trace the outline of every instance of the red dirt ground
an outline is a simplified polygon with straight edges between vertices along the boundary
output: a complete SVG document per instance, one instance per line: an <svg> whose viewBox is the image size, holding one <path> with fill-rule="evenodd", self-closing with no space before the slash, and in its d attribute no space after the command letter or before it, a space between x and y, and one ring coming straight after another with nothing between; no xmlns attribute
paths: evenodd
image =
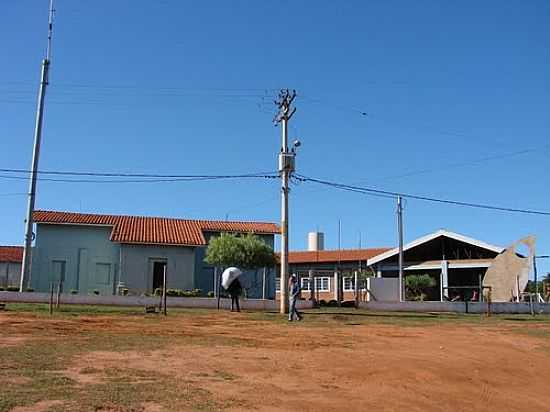
<svg viewBox="0 0 550 412"><path fill-rule="evenodd" d="M156 350L107 351L103 350L80 353L72 359L68 368L60 372L84 386L102 381L101 371L120 366L153 373L159 370L177 379L190 381L213 394L216 399L238 399L237 406L230 406L225 410L292 411L364 411L372 408L384 411L487 411L550 410L550 343L546 334L550 329L550 324L524 326L518 322L490 322L486 324L448 321L427 325L385 324L369 321L352 323L355 317L322 315L302 323L288 324L262 318L255 319L254 315L209 312L190 316L173 316L148 325L148 332L170 336L172 345ZM52 319L13 314L0 314L0 351L37 339L34 332L41 329L40 339L64 339L97 330L125 333L140 332L140 319L123 316L97 316ZM142 405L142 411L168 411L160 401ZM45 411L55 399L46 399L32 408L16 411ZM178 343L178 336L205 339L201 344ZM238 339L238 344L229 345L216 343L221 339ZM543 331L540 335L524 333L526 328ZM91 368L98 373L81 372Z"/></svg>

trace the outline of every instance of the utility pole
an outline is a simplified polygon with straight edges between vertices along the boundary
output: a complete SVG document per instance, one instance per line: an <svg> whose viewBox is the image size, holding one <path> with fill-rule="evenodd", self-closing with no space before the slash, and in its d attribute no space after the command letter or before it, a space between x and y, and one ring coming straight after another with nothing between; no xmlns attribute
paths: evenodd
<svg viewBox="0 0 550 412"><path fill-rule="evenodd" d="M398 257L399 279L399 299L402 303L404 299L403 286L403 228L402 205L402 200L401 196L397 196L397 213L398 229L399 253Z"/></svg>
<svg viewBox="0 0 550 412"><path fill-rule="evenodd" d="M279 166L278 168L281 179L282 188L281 195L281 240L280 263L280 314L288 313L288 280L289 270L288 261L289 243L288 234L289 218L288 213L289 183L290 177L295 169L295 149L300 145L299 141L294 142L292 150L289 152L288 137L288 123L297 109L291 107L296 95L295 89L291 92L287 89L280 91L278 98L275 102L279 110L274 120L275 124L281 124L282 128L282 143L279 155Z"/></svg>
<svg viewBox="0 0 550 412"><path fill-rule="evenodd" d="M48 38L46 56L42 61L41 78L38 96L37 110L35 122L34 143L30 178L28 198L25 238L20 284L20 292L23 292L28 286L30 279L32 255L32 242L34 237L33 230L33 215L35 204L36 185L41 142L44 108L44 104L46 89L48 84L51 55L51 47L53 27L54 5L54 1L50 0L49 6L48 27Z"/></svg>

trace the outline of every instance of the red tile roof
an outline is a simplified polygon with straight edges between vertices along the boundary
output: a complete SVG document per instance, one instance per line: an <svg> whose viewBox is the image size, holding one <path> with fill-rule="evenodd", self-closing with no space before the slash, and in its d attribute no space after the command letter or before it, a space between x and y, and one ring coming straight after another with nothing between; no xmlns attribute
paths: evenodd
<svg viewBox="0 0 550 412"><path fill-rule="evenodd" d="M19 246L0 246L0 262L21 263L23 258L23 247Z"/></svg>
<svg viewBox="0 0 550 412"><path fill-rule="evenodd" d="M279 233L279 228L276 224L260 222L213 221L205 220L191 220L171 218L88 214L51 211L35 211L33 218L36 223L105 226L112 226L111 241L122 243L145 244L185 245L198 246L207 244L203 232L231 232L265 234L274 234Z"/></svg>
<svg viewBox="0 0 550 412"><path fill-rule="evenodd" d="M289 252L289 264L310 263L319 263L342 262L351 261L355 262L360 261L364 261L392 249L390 248L371 248L367 249L352 249L334 250L312 251L299 251Z"/></svg>

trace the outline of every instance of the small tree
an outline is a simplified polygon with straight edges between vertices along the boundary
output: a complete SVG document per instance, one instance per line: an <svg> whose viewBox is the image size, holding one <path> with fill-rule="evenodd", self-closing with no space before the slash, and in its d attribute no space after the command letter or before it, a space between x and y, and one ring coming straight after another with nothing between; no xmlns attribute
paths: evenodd
<svg viewBox="0 0 550 412"><path fill-rule="evenodd" d="M408 295L414 300L418 300L422 301L426 298L425 290L432 287L436 286L436 280L428 274L423 274L421 275L412 275L406 276L405 281L405 285Z"/></svg>
<svg viewBox="0 0 550 412"><path fill-rule="evenodd" d="M234 234L228 234L222 233L221 236L212 239L207 250L205 260L208 264L219 267L224 267L235 266L247 270L255 269L263 267L273 267L276 263L276 257L273 249L257 236L252 234L248 234L244 236L238 236Z"/></svg>
<svg viewBox="0 0 550 412"><path fill-rule="evenodd" d="M241 266L245 259L244 251L242 244L237 236L233 234L222 233L219 237L212 238L208 246L205 258L205 262L216 267Z"/></svg>
<svg viewBox="0 0 550 412"><path fill-rule="evenodd" d="M272 248L256 235L250 234L243 236L222 233L221 236L211 239L206 254L205 261L210 264L216 267L224 267L235 266L245 270L256 270L260 268L274 267L277 261L276 256ZM264 273L264 283L265 281L265 271Z"/></svg>

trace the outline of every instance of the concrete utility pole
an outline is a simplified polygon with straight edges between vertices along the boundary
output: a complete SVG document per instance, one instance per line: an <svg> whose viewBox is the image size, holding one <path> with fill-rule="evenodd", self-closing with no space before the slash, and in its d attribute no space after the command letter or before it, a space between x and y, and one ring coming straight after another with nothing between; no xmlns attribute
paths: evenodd
<svg viewBox="0 0 550 412"><path fill-rule="evenodd" d="M292 150L289 152L288 139L288 123L296 111L296 108L291 108L292 103L296 96L295 89L291 92L287 89L280 91L278 98L275 103L278 107L279 111L274 120L276 124L281 124L282 128L282 143L279 155L279 165L278 169L281 177L282 186L281 219L281 240L280 263L280 313L288 313L288 274L289 270L288 263L289 242L288 235L288 212L289 180L291 175L295 169L295 150L300 144L299 140L294 142Z"/></svg>
<svg viewBox="0 0 550 412"><path fill-rule="evenodd" d="M31 169L28 198L25 238L20 284L20 292L23 292L28 286L30 278L32 255L32 242L34 237L33 230L33 215L35 204L36 184L39 160L44 109L44 103L46 88L48 84L51 53L51 46L53 27L53 21L54 9L53 0L50 0L49 6L48 29L48 39L46 57L42 62L41 79L39 89L36 118L35 122L34 143Z"/></svg>
<svg viewBox="0 0 550 412"><path fill-rule="evenodd" d="M397 213L398 229L399 253L398 257L399 279L399 296L400 302L404 301L403 280L403 229L402 206L402 200L401 196L397 196Z"/></svg>

